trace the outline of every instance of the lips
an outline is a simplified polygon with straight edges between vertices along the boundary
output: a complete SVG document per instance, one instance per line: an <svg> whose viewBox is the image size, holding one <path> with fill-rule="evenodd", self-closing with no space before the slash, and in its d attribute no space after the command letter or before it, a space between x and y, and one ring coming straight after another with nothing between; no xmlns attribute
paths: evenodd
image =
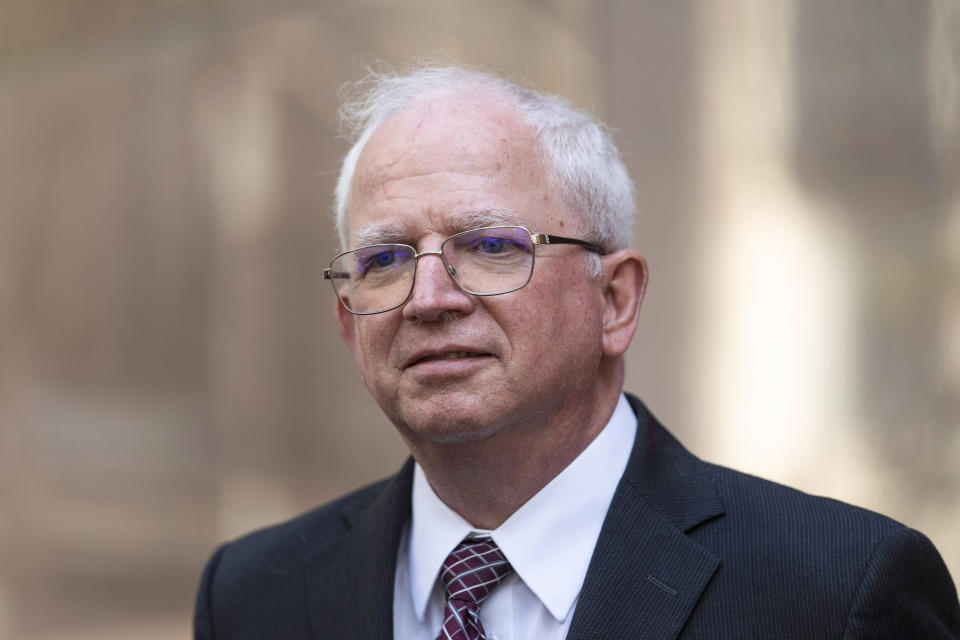
<svg viewBox="0 0 960 640"><path fill-rule="evenodd" d="M414 366L421 363L436 361L456 360L485 357L491 355L490 353L463 349L445 349L418 353L408 360L405 368Z"/></svg>
<svg viewBox="0 0 960 640"><path fill-rule="evenodd" d="M427 356L419 359L417 362L440 360L448 360L473 357L485 354L479 354L462 351L458 351L456 352L451 352L442 354Z"/></svg>

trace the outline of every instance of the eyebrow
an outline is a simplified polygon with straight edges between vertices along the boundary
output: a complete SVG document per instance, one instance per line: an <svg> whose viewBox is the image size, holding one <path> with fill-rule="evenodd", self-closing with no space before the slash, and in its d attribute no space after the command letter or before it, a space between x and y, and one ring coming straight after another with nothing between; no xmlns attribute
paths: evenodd
<svg viewBox="0 0 960 640"><path fill-rule="evenodd" d="M477 228L492 226L522 226L519 216L510 210L501 208L487 208L453 213L445 223L451 235L455 233ZM395 223L375 223L358 229L352 237L354 247L360 247L381 244L411 244L411 234L401 226Z"/></svg>
<svg viewBox="0 0 960 640"><path fill-rule="evenodd" d="M519 217L513 212L507 209L496 208L469 211L459 214L454 214L455 225L458 231L462 231L480 227L506 225L521 225Z"/></svg>
<svg viewBox="0 0 960 640"><path fill-rule="evenodd" d="M392 223L376 223L357 230L353 236L353 247L360 247L379 244L384 244L403 243L406 238L404 231L399 225Z"/></svg>

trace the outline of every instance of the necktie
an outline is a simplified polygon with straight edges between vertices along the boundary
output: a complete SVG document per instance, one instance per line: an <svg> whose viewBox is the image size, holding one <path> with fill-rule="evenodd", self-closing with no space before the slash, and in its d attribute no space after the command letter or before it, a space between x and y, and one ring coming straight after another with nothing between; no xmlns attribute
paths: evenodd
<svg viewBox="0 0 960 640"><path fill-rule="evenodd" d="M511 567L495 543L489 538L467 538L448 556L443 565L440 578L448 596L443 625L437 640L484 640L486 636L479 617L479 606L497 584L512 572Z"/></svg>

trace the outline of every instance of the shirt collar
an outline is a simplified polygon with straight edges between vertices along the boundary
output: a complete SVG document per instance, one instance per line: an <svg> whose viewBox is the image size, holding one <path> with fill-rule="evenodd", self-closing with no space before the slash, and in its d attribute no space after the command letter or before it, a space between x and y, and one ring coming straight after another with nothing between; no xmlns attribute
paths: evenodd
<svg viewBox="0 0 960 640"><path fill-rule="evenodd" d="M444 561L449 554L473 529L470 523L444 504L434 492L420 465L416 464L414 470L412 497L412 516L409 541L409 560L412 598L417 618L423 622L430 595Z"/></svg>
<svg viewBox="0 0 960 640"><path fill-rule="evenodd" d="M558 622L564 621L576 601L608 508L627 463L636 433L636 418L622 393L608 424L574 461L490 534L517 573ZM417 618L423 622L430 596L443 562L452 550L476 528L444 504L435 494L420 466L416 464L414 472L409 550L412 599Z"/></svg>

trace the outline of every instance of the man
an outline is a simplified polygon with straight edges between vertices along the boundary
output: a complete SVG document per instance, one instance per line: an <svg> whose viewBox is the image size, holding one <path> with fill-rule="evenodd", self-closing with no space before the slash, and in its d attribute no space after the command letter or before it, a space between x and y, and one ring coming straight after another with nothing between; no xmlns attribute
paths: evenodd
<svg viewBox="0 0 960 640"><path fill-rule="evenodd" d="M594 121L561 101L522 89L498 76L457 68L425 68L403 76L372 76L369 91L343 110L357 141L346 157L337 191L338 225L345 250L325 272L338 297L338 324L371 393L408 445L413 456L398 475L292 520L225 545L212 557L201 582L195 621L196 638L472 639L679 638L960 638L960 608L954 586L936 550L923 535L878 515L701 462L674 440L636 398L623 395L624 354L633 336L647 280L647 263L630 244L633 204L630 182L610 139Z"/></svg>

